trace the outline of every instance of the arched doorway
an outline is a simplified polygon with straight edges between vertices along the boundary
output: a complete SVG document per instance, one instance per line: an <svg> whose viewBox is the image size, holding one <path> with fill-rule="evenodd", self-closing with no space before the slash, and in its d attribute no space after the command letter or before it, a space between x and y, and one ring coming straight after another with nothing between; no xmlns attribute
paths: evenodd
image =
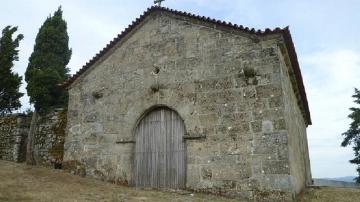
<svg viewBox="0 0 360 202"><path fill-rule="evenodd" d="M168 108L162 107L153 110L144 116L135 129L135 136L136 140L134 162L134 174L135 186L142 187L169 188L185 188L186 172L186 148L183 139L185 132L185 127L182 119L176 112Z"/></svg>

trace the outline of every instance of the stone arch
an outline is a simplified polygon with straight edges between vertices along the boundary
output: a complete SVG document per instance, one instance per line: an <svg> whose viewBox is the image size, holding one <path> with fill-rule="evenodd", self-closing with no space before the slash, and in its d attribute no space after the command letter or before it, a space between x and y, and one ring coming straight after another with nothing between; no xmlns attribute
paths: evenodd
<svg viewBox="0 0 360 202"><path fill-rule="evenodd" d="M149 106L151 107L146 107L138 111L138 117L135 121L131 128L131 133L133 138L135 138L135 132L136 128L140 122L143 118L154 110L159 108L163 108L168 109L173 111L180 117L184 124L185 130L185 132L187 132L187 128L185 122L186 124L184 117L183 119L184 115L185 114L181 114L180 111L175 108L175 107L164 104L157 104L153 105Z"/></svg>
<svg viewBox="0 0 360 202"><path fill-rule="evenodd" d="M173 188L185 188L186 180L186 145L183 139L186 132L184 121L176 111L166 106L156 106L148 109L140 118L134 131L135 144L134 151L133 167L134 173L134 185L138 187Z"/></svg>

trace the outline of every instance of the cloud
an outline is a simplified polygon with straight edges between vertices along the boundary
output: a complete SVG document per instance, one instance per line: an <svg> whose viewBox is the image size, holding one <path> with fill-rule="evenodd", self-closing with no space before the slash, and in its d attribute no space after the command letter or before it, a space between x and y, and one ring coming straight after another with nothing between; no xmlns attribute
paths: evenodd
<svg viewBox="0 0 360 202"><path fill-rule="evenodd" d="M310 65L314 68L311 69L312 73L306 75L312 79L308 82L316 82L318 77L322 77L321 82L327 82L321 84L331 85L331 87L334 87L333 90L343 90L350 85L358 85L357 79L360 74L359 68L360 62L360 52L349 50L342 50L330 51L328 50L319 52L309 55L305 56L301 62L305 65ZM316 88L323 88L319 85L316 85ZM336 83L334 82L339 82L342 84ZM315 83L318 84L319 82Z"/></svg>
<svg viewBox="0 0 360 202"><path fill-rule="evenodd" d="M355 175L355 166L348 163L348 161L353 158L353 152L351 147L345 148L339 147L343 137L340 135L347 130L350 121L347 117L350 112L347 108L354 106L353 101L351 96L354 92L354 87L359 87L360 69L360 52L352 50L324 50L318 52L312 53L300 58L308 97L311 115L312 115L313 125L308 128L308 135L313 175L317 177L336 176L340 169L344 175ZM322 170L325 166L332 169Z"/></svg>

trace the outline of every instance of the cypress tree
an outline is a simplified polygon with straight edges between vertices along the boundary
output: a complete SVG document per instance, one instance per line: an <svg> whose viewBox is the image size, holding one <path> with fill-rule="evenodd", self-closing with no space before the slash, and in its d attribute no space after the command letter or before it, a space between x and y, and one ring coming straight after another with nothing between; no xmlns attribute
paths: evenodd
<svg viewBox="0 0 360 202"><path fill-rule="evenodd" d="M2 36L0 39L0 115L4 115L10 113L14 110L19 109L21 106L19 99L24 94L19 92L19 88L21 84L22 77L12 71L14 65L14 61L18 61L18 54L19 50L17 50L19 43L23 38L22 34L17 35L15 39L12 38L14 33L17 31L17 27L6 26L2 31Z"/></svg>
<svg viewBox="0 0 360 202"><path fill-rule="evenodd" d="M344 147L351 145L353 145L353 150L355 155L354 159L350 160L350 163L355 164L359 167L357 167L358 176L359 177L355 178L357 183L360 183L360 108L358 107L354 107L350 108L351 113L348 116L352 121L350 125L350 128L344 133L341 135L345 136L343 142L340 144ZM360 91L357 89L355 89L355 93L352 97L355 99L354 102L359 105L360 103Z"/></svg>
<svg viewBox="0 0 360 202"><path fill-rule="evenodd" d="M65 81L69 76L69 71L67 65L71 57L72 52L68 45L69 39L67 31L67 25L65 21L62 17L62 10L60 6L57 11L54 12L53 16L50 15L45 21L39 30L37 35L33 52L30 57L28 66L25 75L25 79L28 84L27 87L27 91L30 98L30 102L34 104L36 112L45 112L54 107L61 107L67 104L67 92L57 85Z"/></svg>

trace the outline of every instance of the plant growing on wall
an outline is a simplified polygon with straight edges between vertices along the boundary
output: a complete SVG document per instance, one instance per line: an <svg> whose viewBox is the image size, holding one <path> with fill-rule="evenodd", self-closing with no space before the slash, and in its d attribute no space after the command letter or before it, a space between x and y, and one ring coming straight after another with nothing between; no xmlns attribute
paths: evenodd
<svg viewBox="0 0 360 202"><path fill-rule="evenodd" d="M359 167L357 167L358 176L356 179L356 183L360 183L360 108L358 107L354 107L350 108L351 113L348 116L352 121L350 125L350 128L344 133L341 135L345 136L343 142L340 144L344 147L351 145L353 145L353 149L355 154L355 158L351 160L350 159L350 163L355 164ZM357 89L355 89L355 93L352 97L355 99L354 102L359 105L360 103L360 91Z"/></svg>
<svg viewBox="0 0 360 202"><path fill-rule="evenodd" d="M28 84L27 87L27 91L30 98L30 102L34 104L36 111L41 112L45 111L45 112L54 107L59 107L64 106L67 102L67 92L57 85L69 77L69 69L66 67L71 57L72 52L68 45L69 39L67 31L67 25L62 16L62 10L60 6L53 16L49 16L41 27L37 35L33 52L30 57L28 66L25 75L25 79Z"/></svg>
<svg viewBox="0 0 360 202"><path fill-rule="evenodd" d="M258 81L257 82L256 76L257 74L255 69L253 68L247 67L243 69L243 71L245 78L247 84L250 85L257 85Z"/></svg>
<svg viewBox="0 0 360 202"><path fill-rule="evenodd" d="M6 26L2 31L2 35L0 39L0 115L4 115L10 113L14 110L19 109L21 105L19 98L23 96L23 93L20 93L19 90L20 84L21 86L22 77L12 71L14 65L14 61L18 61L18 54L19 50L18 49L19 43L23 38L22 34L17 35L13 40L13 34L17 31L17 27Z"/></svg>

